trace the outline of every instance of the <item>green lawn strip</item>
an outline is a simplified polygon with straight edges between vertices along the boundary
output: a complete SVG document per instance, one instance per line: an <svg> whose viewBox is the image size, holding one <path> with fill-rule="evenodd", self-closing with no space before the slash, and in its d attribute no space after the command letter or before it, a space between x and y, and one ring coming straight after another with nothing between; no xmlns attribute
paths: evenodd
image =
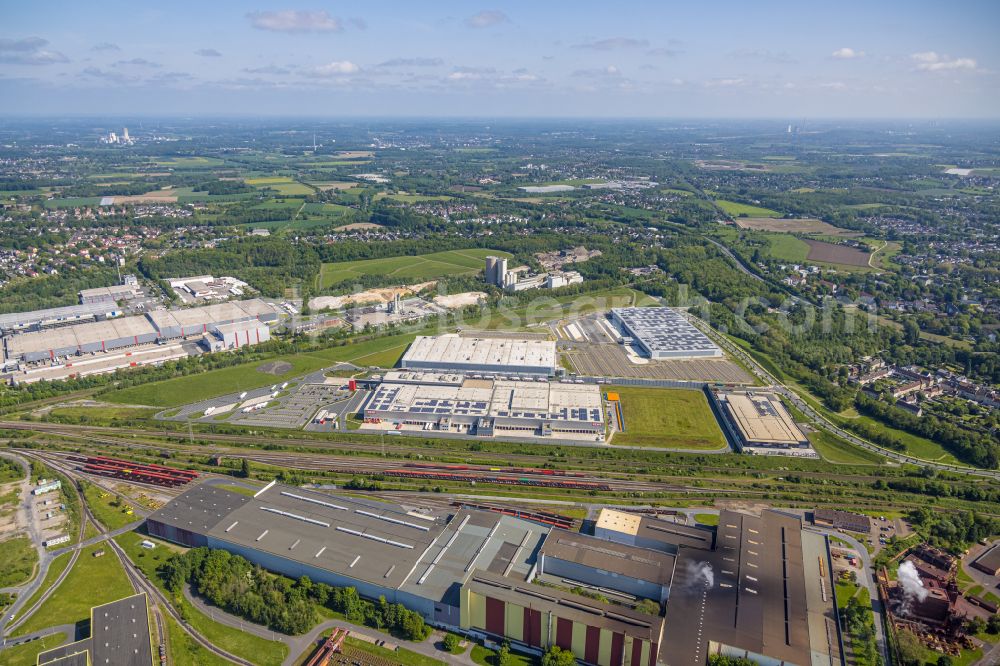
<svg viewBox="0 0 1000 666"><path fill-rule="evenodd" d="M287 655L288 648L284 643L264 639L249 633L241 632L213 620L194 606L182 595L176 596L166 590L156 570L173 554L182 550L157 539L149 539L158 545L151 550L143 549L139 543L148 536L133 531L124 533L114 539L125 550L129 557L162 592L170 599L181 614L198 633L217 646L233 654L260 665L271 664L280 665Z"/></svg>
<svg viewBox="0 0 1000 666"><path fill-rule="evenodd" d="M170 615L164 614L168 637L170 662L176 666L228 666L230 662L207 650L191 638Z"/></svg>
<svg viewBox="0 0 1000 666"><path fill-rule="evenodd" d="M486 648L482 645L476 643L471 650L470 657L474 663L484 666L498 666L496 658L497 652ZM535 657L521 654L511 651L505 666L534 666L540 662Z"/></svg>
<svg viewBox="0 0 1000 666"><path fill-rule="evenodd" d="M32 544L31 539L26 536L19 536L0 542L0 587L14 586L26 583L34 577L38 556L37 551Z"/></svg>
<svg viewBox="0 0 1000 666"><path fill-rule="evenodd" d="M717 514L700 513L694 515L694 518L697 523L708 526L715 526L719 525L719 515Z"/></svg>
<svg viewBox="0 0 1000 666"><path fill-rule="evenodd" d="M404 666L442 666L445 662L411 651L401 647L394 651L349 636L345 640L345 645L382 659Z"/></svg>
<svg viewBox="0 0 1000 666"><path fill-rule="evenodd" d="M20 618L24 611L32 607L37 600L45 591L49 589L57 578L66 568L70 560L70 553L64 553L51 561L45 577L41 585L32 595L17 614L16 619Z"/></svg>
<svg viewBox="0 0 1000 666"><path fill-rule="evenodd" d="M126 506L131 506L128 502L121 500L118 496L90 483L82 482L84 496L91 511L96 519L109 530L115 530L137 520L138 516L134 514L130 515L126 513Z"/></svg>
<svg viewBox="0 0 1000 666"><path fill-rule="evenodd" d="M337 346L298 354L292 354L187 376L169 379L111 392L103 397L108 401L126 404L143 404L164 407L174 407L226 394L244 391L284 381L338 362L351 362L375 355L374 360L385 363L391 360L393 365L417 333L409 333L379 337L362 342ZM257 368L263 364L284 361L292 365L292 369L278 375L261 372Z"/></svg>
<svg viewBox="0 0 1000 666"><path fill-rule="evenodd" d="M877 454L854 445L824 430L816 430L806 435L812 446L823 459L834 464L857 465L878 465L883 463L885 459Z"/></svg>
<svg viewBox="0 0 1000 666"><path fill-rule="evenodd" d="M65 633L59 632L44 637L38 640L7 648L0 654L0 661L6 666L36 666L38 653L58 647L65 643L68 637Z"/></svg>
<svg viewBox="0 0 1000 666"><path fill-rule="evenodd" d="M118 560L104 543L81 549L79 559L64 582L17 631L16 635L24 635L52 626L63 624L73 624L82 620L89 620L92 607L107 603L133 594L133 590ZM104 556L95 557L94 552L105 550Z"/></svg>
<svg viewBox="0 0 1000 666"><path fill-rule="evenodd" d="M726 446L726 441L704 393L700 390L651 388L626 386L608 386L605 391L619 393L624 417L625 431L617 433L612 440L612 444L671 448L715 450Z"/></svg>

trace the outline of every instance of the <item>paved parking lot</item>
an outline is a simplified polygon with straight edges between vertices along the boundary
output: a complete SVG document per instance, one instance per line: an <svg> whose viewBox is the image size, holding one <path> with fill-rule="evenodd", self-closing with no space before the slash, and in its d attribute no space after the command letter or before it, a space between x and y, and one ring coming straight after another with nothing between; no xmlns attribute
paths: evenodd
<svg viewBox="0 0 1000 666"><path fill-rule="evenodd" d="M748 374L738 365L727 359L652 360L642 364L633 363L619 344L595 344L584 342L575 342L564 345L560 352L578 374L582 376L644 378L671 380L702 381L732 384L753 384Z"/></svg>

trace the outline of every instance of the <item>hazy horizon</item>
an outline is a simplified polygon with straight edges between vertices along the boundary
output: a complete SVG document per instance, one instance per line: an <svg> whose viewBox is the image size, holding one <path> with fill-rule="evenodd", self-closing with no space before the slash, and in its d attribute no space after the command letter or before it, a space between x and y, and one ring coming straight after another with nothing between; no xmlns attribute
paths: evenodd
<svg viewBox="0 0 1000 666"><path fill-rule="evenodd" d="M385 118L752 119L1000 119L1000 41L994 37L1000 21L1000 4L989 1L883 3L845 2L831 7L779 1L752 4L724 1L704 5L641 2L553 4L516 1L476 4L453 1L432 4L274 1L262 4L176 2L168 8L138 6L121 0L84 4L59 1L42 5L20 4L7 7L0 35L0 93L5 100L3 116L381 117Z"/></svg>

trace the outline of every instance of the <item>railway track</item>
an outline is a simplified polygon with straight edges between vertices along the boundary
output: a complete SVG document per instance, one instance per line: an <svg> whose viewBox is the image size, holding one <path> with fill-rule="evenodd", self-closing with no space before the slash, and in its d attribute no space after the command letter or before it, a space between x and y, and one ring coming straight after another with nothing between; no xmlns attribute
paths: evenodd
<svg viewBox="0 0 1000 666"><path fill-rule="evenodd" d="M201 646L227 661L244 666L254 666L252 663L217 647L194 630L180 615L160 591L139 572L126 553L113 538L107 537L106 541L119 560L135 592L145 592L150 600L160 645L165 645L166 633L161 608L165 608L186 633ZM108 530L93 515L79 486L79 481L82 476L75 468L55 456L21 451L30 457L34 457L60 472L73 482L73 488L81 504L83 517L81 524L80 542L82 543L85 526L88 520L102 535L108 535ZM74 556L73 563L79 556L81 548L77 547L73 550ZM28 613L18 620L18 624L23 623L32 613ZM72 563L63 573L62 578L72 569ZM55 590L58 585L53 585L45 596ZM32 614L43 600L33 606Z"/></svg>

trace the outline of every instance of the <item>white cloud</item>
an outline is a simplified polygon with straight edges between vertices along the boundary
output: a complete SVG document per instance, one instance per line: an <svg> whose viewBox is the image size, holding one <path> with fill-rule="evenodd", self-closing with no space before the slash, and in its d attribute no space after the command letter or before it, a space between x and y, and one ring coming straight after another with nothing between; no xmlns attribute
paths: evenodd
<svg viewBox="0 0 1000 666"><path fill-rule="evenodd" d="M215 49L209 48L203 48L195 51L195 54L204 57L221 57L222 53Z"/></svg>
<svg viewBox="0 0 1000 666"><path fill-rule="evenodd" d="M99 52L112 51L116 52L122 49L116 44L107 42L103 42L93 46L91 50Z"/></svg>
<svg viewBox="0 0 1000 666"><path fill-rule="evenodd" d="M865 53L864 51L858 50L848 47L842 47L831 53L831 57L838 59L854 59L864 57Z"/></svg>
<svg viewBox="0 0 1000 666"><path fill-rule="evenodd" d="M619 49L638 48L645 48L649 46L648 40L625 37L612 37L607 39L594 40L574 45L573 48L594 50L601 51L607 51Z"/></svg>
<svg viewBox="0 0 1000 666"><path fill-rule="evenodd" d="M115 66L132 66L150 68L159 68L163 65L143 58L133 58L129 60L121 60L114 63Z"/></svg>
<svg viewBox="0 0 1000 666"><path fill-rule="evenodd" d="M828 90L837 91L843 91L847 89L847 85L845 83L837 81L839 82L829 82L820 84L820 87Z"/></svg>
<svg viewBox="0 0 1000 666"><path fill-rule="evenodd" d="M332 16L325 10L317 11L306 11L286 10L275 12L253 12L246 14L252 26L259 29L278 32L298 33L303 32L338 32L344 29L340 19Z"/></svg>
<svg viewBox="0 0 1000 666"><path fill-rule="evenodd" d="M739 87L746 84L746 80L742 78L737 78L728 78L714 79L705 83L705 87Z"/></svg>
<svg viewBox="0 0 1000 666"><path fill-rule="evenodd" d="M16 40L7 38L0 38L0 63L24 65L43 65L69 62L68 58L62 53L46 49L49 43L46 39L35 37L29 37Z"/></svg>
<svg viewBox="0 0 1000 666"><path fill-rule="evenodd" d="M966 70L977 70L977 61L972 58L964 57L954 58L945 54L939 54L933 51L927 51L916 53L911 55L911 59L915 61L918 70L932 72L943 71Z"/></svg>
<svg viewBox="0 0 1000 666"><path fill-rule="evenodd" d="M484 10L466 19L465 24L472 28L486 28L501 24L509 21L509 18L502 12L498 10Z"/></svg>
<svg viewBox="0 0 1000 666"><path fill-rule="evenodd" d="M360 71L360 67L353 62L344 60L345 61L333 61L327 64L314 67L310 71L313 75L321 77L329 77L356 74Z"/></svg>
<svg viewBox="0 0 1000 666"><path fill-rule="evenodd" d="M389 67L431 67L443 65L443 60L439 58L415 57L413 58L394 58L380 63L378 67L388 68Z"/></svg>

